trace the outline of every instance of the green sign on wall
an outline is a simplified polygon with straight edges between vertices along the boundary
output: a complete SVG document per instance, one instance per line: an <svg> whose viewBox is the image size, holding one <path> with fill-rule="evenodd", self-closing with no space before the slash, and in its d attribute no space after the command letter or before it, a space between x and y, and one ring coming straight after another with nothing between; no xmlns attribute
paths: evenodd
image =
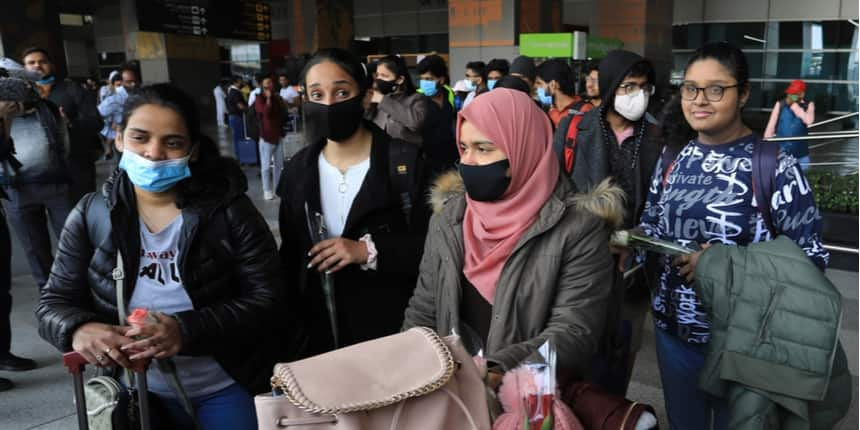
<svg viewBox="0 0 860 430"><path fill-rule="evenodd" d="M535 58L569 58L573 55L574 43L574 35L571 33L528 33L520 35L519 46L520 54Z"/></svg>
<svg viewBox="0 0 860 430"><path fill-rule="evenodd" d="M610 38L606 38L589 35L587 37L587 57L597 59L605 57L607 53L613 50L623 48L623 43L621 40Z"/></svg>

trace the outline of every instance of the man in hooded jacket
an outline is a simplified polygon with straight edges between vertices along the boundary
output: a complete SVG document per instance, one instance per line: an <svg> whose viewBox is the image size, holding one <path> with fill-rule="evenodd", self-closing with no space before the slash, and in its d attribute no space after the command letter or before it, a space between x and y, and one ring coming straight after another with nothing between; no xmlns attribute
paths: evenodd
<svg viewBox="0 0 860 430"><path fill-rule="evenodd" d="M585 113L574 132L568 130L574 115L569 115L561 120L554 135L554 148L565 173L580 192L591 190L607 177L612 177L615 183L625 191L626 199L623 230L635 227L643 211L652 173L662 149L662 139L656 119L646 112L651 97L654 93L655 79L654 68L648 60L632 52L614 49L601 62L599 68L599 84L601 105ZM616 362L598 359L602 369L595 369L597 382L616 394L623 395L626 391L636 352L641 345L641 335L647 308L647 288L644 273L640 270L623 279L622 273L633 266L630 255L617 255L618 266L615 302L620 308L620 324L617 316L609 312L607 332L614 333L607 337L607 353L614 357L627 356Z"/></svg>

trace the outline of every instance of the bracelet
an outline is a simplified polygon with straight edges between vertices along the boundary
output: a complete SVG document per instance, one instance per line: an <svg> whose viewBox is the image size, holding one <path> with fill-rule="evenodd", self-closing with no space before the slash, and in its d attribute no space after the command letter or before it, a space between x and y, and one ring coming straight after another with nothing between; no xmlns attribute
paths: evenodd
<svg viewBox="0 0 860 430"><path fill-rule="evenodd" d="M361 270L376 270L377 266L378 252L370 234L366 234L360 238L358 242L362 242L367 246L368 255L367 262L361 265Z"/></svg>

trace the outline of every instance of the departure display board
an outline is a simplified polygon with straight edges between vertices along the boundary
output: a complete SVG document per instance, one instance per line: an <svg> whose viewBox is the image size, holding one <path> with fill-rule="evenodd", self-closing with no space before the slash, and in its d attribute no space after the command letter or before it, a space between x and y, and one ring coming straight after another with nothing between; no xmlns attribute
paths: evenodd
<svg viewBox="0 0 860 430"><path fill-rule="evenodd" d="M143 31L200 36L212 36L222 38L263 41L271 41L271 12L270 5L264 1L241 0L137 0L137 13L139 30Z"/></svg>

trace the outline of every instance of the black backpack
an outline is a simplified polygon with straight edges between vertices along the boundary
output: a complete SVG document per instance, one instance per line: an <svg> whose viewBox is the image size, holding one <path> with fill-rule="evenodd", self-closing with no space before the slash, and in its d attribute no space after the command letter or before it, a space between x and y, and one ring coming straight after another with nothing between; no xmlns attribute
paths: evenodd
<svg viewBox="0 0 860 430"><path fill-rule="evenodd" d="M421 149L416 145L397 139L391 139L389 142L389 179L393 188L396 192L399 198L400 206L405 218L408 227L411 232L411 221L412 217L413 186L419 179L423 177L423 164L420 159L423 157Z"/></svg>

